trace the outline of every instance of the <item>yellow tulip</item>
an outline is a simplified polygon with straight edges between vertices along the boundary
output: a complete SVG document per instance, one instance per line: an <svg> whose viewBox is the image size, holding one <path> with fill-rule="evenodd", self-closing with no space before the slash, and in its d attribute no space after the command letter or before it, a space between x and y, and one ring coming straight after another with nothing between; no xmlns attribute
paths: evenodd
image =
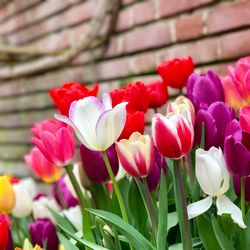
<svg viewBox="0 0 250 250"><path fill-rule="evenodd" d="M14 208L15 204L15 193L11 184L7 176L0 176L0 213L3 214L8 213Z"/></svg>

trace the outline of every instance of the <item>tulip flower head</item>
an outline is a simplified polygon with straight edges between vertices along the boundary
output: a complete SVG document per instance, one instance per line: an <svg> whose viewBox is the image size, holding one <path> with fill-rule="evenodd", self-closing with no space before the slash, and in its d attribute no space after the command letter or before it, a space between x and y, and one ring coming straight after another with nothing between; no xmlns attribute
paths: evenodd
<svg viewBox="0 0 250 250"><path fill-rule="evenodd" d="M167 109L172 112L169 112L165 117L161 114L154 114L152 122L152 135L156 146L160 152L162 154L167 157L172 158L180 158L191 150L193 144L194 136L193 121L194 117L192 107L190 110L189 101L187 106L184 101L183 105L170 104L171 106Z"/></svg>
<svg viewBox="0 0 250 250"><path fill-rule="evenodd" d="M250 89L249 85L250 81L250 57L246 57L238 60L234 68L231 66L229 66L229 76L222 78L222 82L224 90L225 96L225 102L229 105L233 107L237 110L240 107L242 107L248 104L250 104Z"/></svg>
<svg viewBox="0 0 250 250"><path fill-rule="evenodd" d="M243 131L250 134L250 105L244 107L239 110L240 112L240 117L239 119L241 127Z"/></svg>
<svg viewBox="0 0 250 250"><path fill-rule="evenodd" d="M62 172L62 168L53 163L49 162L45 157L38 148L34 147L30 152L29 154L25 155L24 159L29 168L34 172L36 176L45 182L48 183L56 182L60 177Z"/></svg>
<svg viewBox="0 0 250 250"><path fill-rule="evenodd" d="M165 62L161 64L157 67L157 71L160 75L166 85L174 88L179 89L186 86L186 83L190 74L192 73L194 69L194 65L191 57L187 57L189 58L175 58L171 60Z"/></svg>
<svg viewBox="0 0 250 250"><path fill-rule="evenodd" d="M225 159L227 164L228 170L233 176L240 176L240 177L244 176L246 177L250 175L250 134L244 131L243 130L240 123L235 119L228 124L226 131L226 134L224 146L224 151Z"/></svg>
<svg viewBox="0 0 250 250"><path fill-rule="evenodd" d="M153 142L149 135L142 135L138 132L134 132L129 138L128 140L124 139L116 143L116 149L119 160L123 168L131 175L135 177L139 177L140 178L148 176L153 170L155 166L155 151L154 147Z"/></svg>
<svg viewBox="0 0 250 250"><path fill-rule="evenodd" d="M8 221L5 217L1 216L0 221L0 249L3 250L7 249L7 248L9 241L9 225Z"/></svg>
<svg viewBox="0 0 250 250"><path fill-rule="evenodd" d="M80 207L79 206L76 206L72 207L67 210L63 210L63 212L62 212L65 216L72 224L78 231L82 230L82 215L80 209Z"/></svg>
<svg viewBox="0 0 250 250"><path fill-rule="evenodd" d="M74 155L75 151L75 147L72 128L59 121L55 120L45 120L44 122L38 123L32 128L32 132L36 137L32 137L32 142L36 145L47 159L51 162L59 166L64 166L70 163Z"/></svg>
<svg viewBox="0 0 250 250"><path fill-rule="evenodd" d="M207 73L199 75L200 74L193 73L189 78L187 84L187 96L192 102L194 106L196 111L197 111L201 108L206 109L210 106L209 105L217 101L224 101L224 96L222 84L218 76L212 71L208 71Z"/></svg>
<svg viewBox="0 0 250 250"><path fill-rule="evenodd" d="M55 115L56 119L64 122L71 126L75 131L77 136L81 143L91 150L104 151L112 145L119 137L125 125L126 119L126 107L127 103L121 103L112 108L112 105L110 97L108 94L103 94L103 103L98 98L94 97L87 97L78 101L74 101L71 105L69 112L69 117L60 115Z"/></svg>
<svg viewBox="0 0 250 250"><path fill-rule="evenodd" d="M225 194L229 188L230 175L227 169L226 165L221 149L212 147L207 151L200 149L196 150L196 165L195 171L197 179L201 188L206 195L208 195L207 197L199 201L192 203L187 207L189 220L204 213L211 207L213 202L213 198L217 199L216 200L217 212L218 215L226 214L230 214L233 221L241 227L245 228L246 226L243 221L241 211Z"/></svg>
<svg viewBox="0 0 250 250"><path fill-rule="evenodd" d="M93 151L89 149L83 145L80 145L80 153L83 166L85 172L89 178L91 180L95 182L100 183L107 182L110 178L109 174L108 172L104 161L101 152L97 151ZM114 144L106 150L107 154L114 175L115 177L117 173L119 168L119 163L115 148Z"/></svg>
<svg viewBox="0 0 250 250"><path fill-rule="evenodd" d="M12 211L15 205L16 199L15 193L13 188L7 176L0 176L0 214L4 214L8 213Z"/></svg>
<svg viewBox="0 0 250 250"><path fill-rule="evenodd" d="M91 89L90 89L85 86L78 83L72 82L68 83L65 83L62 87L53 89L50 90L49 93L55 105L61 113L63 115L68 115L69 110L70 106L73 101L78 100L84 98L88 96L97 96L98 91L99 87L98 84L94 84L93 88Z"/></svg>

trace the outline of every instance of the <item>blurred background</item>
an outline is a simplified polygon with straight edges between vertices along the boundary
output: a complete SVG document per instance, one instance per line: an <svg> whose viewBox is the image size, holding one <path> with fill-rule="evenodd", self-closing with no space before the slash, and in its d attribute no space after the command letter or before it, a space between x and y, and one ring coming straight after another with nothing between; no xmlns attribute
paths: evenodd
<svg viewBox="0 0 250 250"><path fill-rule="evenodd" d="M146 83L159 78L156 74L156 65L165 60L174 57L192 56L198 71L204 71L210 68L220 75L226 74L228 65L232 64L240 57L250 55L250 0L225 1L213 0L83 0L0 0L0 172L14 173L19 176L27 176L29 172L23 161L24 154L28 152L31 146L30 137L30 129L33 123L53 117L55 110L48 94L50 88L58 87L67 82L74 81L86 84L100 82L100 93L119 87L120 84L128 81L141 80ZM169 94L175 95L174 91L170 89Z"/></svg>

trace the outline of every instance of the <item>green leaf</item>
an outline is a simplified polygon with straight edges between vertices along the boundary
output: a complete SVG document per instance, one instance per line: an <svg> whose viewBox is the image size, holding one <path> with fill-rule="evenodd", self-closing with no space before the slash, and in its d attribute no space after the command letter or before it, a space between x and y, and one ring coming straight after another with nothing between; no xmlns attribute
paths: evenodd
<svg viewBox="0 0 250 250"><path fill-rule="evenodd" d="M52 215L58 224L62 226L62 227L67 229L69 231L73 233L77 232L76 231L74 227L68 220L68 219L61 215L60 214L49 207L47 207L52 214Z"/></svg>
<svg viewBox="0 0 250 250"><path fill-rule="evenodd" d="M124 221L123 219L116 215L106 211L93 209L88 209L89 212L111 223L117 227L118 232L122 233L135 248L136 249L142 249L146 250L153 249L155 250L154 246L142 235L133 227L129 224Z"/></svg>
<svg viewBox="0 0 250 250"><path fill-rule="evenodd" d="M58 232L57 233L60 243L62 243L62 244L64 247L64 249L74 250L78 250L78 248L67 239L62 233Z"/></svg>
<svg viewBox="0 0 250 250"><path fill-rule="evenodd" d="M147 211L146 210L139 190L134 181L131 181L129 188L129 192L128 201L129 207L131 214L134 219L134 223L133 224L135 225L139 232L143 233L145 229L146 223L148 219Z"/></svg>
<svg viewBox="0 0 250 250"><path fill-rule="evenodd" d="M178 244L171 245L169 248L169 250L183 250L182 245L181 243L176 243Z"/></svg>
<svg viewBox="0 0 250 250"><path fill-rule="evenodd" d="M166 179L163 170L161 172L160 184L159 199L159 207L158 220L159 224L158 224L157 243L157 249L160 250L164 249L168 249L167 244L167 240L166 240L168 229L168 207L167 190Z"/></svg>
<svg viewBox="0 0 250 250"><path fill-rule="evenodd" d="M221 250L221 248L215 235L213 229L211 222L211 220L208 216L204 215L200 215L199 217L195 219L197 223L197 227L199 236L206 250Z"/></svg>
<svg viewBox="0 0 250 250"><path fill-rule="evenodd" d="M220 226L215 216L213 214L212 216L212 224L215 234L216 237L219 243L222 250L234 250L234 246L233 248L232 244L225 235Z"/></svg>
<svg viewBox="0 0 250 250"><path fill-rule="evenodd" d="M178 224L178 216L176 211L173 212L169 213L168 212L168 216L167 231L168 231L172 228Z"/></svg>
<svg viewBox="0 0 250 250"><path fill-rule="evenodd" d="M78 238L78 237L71 232L69 231L65 228L64 228L60 225L57 226L70 237L75 240L78 244L89 247L90 248L94 250L108 250L108 249L91 242L83 239ZM67 249L66 247L65 249Z"/></svg>

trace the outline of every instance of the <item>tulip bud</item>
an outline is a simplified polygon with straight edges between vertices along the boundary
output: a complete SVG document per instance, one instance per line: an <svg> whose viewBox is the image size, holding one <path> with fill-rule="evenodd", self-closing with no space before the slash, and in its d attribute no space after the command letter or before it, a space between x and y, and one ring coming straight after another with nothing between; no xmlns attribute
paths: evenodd
<svg viewBox="0 0 250 250"><path fill-rule="evenodd" d="M110 177L103 159L101 152L95 151L93 151L89 149L85 146L84 145L80 145L80 150L81 158L83 166L84 169L89 178L93 181L100 183L108 181ZM119 164L117 156L114 145L113 145L107 149L107 155L112 169L115 176L117 174L119 166Z"/></svg>
<svg viewBox="0 0 250 250"><path fill-rule="evenodd" d="M82 216L81 211L79 206L74 206L76 207L72 207L67 210L64 210L63 213L65 216L72 224L77 230L78 231L82 230Z"/></svg>
<svg viewBox="0 0 250 250"><path fill-rule="evenodd" d="M32 209L32 197L26 190L22 184L22 182L19 183L14 185L13 186L16 197L16 201L15 206L12 212L12 213L14 216L19 218L28 216L31 213Z"/></svg>
<svg viewBox="0 0 250 250"><path fill-rule="evenodd" d="M49 210L48 207L57 212L59 212L59 208L55 200L54 199L50 199L45 196L40 196L39 198L34 201L33 202L32 206L33 214L34 219L46 218L50 219L53 223L57 223L56 222L53 216Z"/></svg>
<svg viewBox="0 0 250 250"><path fill-rule="evenodd" d="M0 213L8 213L14 208L16 199L14 190L7 176L0 176Z"/></svg>
<svg viewBox="0 0 250 250"><path fill-rule="evenodd" d="M193 121L192 114L189 103L185 101L180 105L175 103L171 105L167 110L172 111L165 116L161 114L155 114L152 121L152 135L156 146L162 155L171 158L179 158L189 152L192 148L194 137L194 131L192 121Z"/></svg>
<svg viewBox="0 0 250 250"><path fill-rule="evenodd" d="M31 237L33 246L34 245L36 244L42 247L44 247L45 241L46 243L46 249L49 250L54 250L58 249L59 243L58 238L56 232L55 226L53 224L49 219L45 218L43 219L39 219L37 220L33 223L29 225L29 230Z"/></svg>
<svg viewBox="0 0 250 250"><path fill-rule="evenodd" d="M6 250L4 249L10 249L8 248L7 248L9 241L9 225L8 221L5 217L1 216L0 221L0 249Z"/></svg>
<svg viewBox="0 0 250 250"><path fill-rule="evenodd" d="M155 154L153 142L149 135L142 135L138 132L134 132L129 138L128 140L124 139L116 143L116 149L118 156L120 162L123 168L131 175L135 177L139 177L140 178L148 176L153 170L155 166Z"/></svg>

